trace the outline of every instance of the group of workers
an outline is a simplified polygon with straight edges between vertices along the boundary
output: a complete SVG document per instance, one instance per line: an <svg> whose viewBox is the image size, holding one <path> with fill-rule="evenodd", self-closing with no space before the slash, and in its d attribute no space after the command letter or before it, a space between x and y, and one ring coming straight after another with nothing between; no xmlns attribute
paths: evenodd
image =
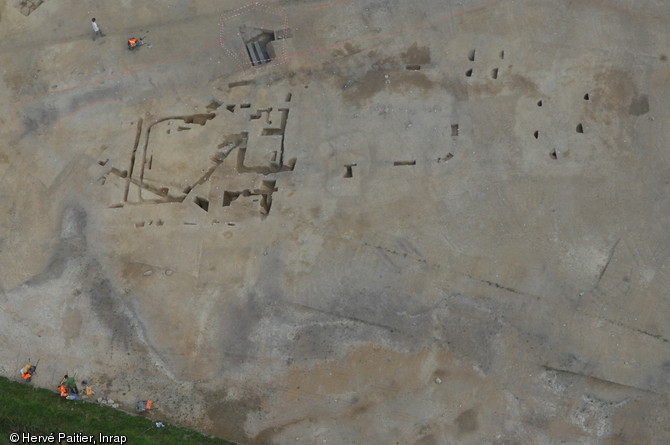
<svg viewBox="0 0 670 445"><path fill-rule="evenodd" d="M97 37L105 37L99 24L96 20L96 18L91 18L91 24L93 32L93 40L95 41ZM142 45L143 43L143 38L138 38L132 37L127 40L128 49L132 50Z"/></svg>
<svg viewBox="0 0 670 445"><path fill-rule="evenodd" d="M75 401L92 397L95 393L87 380L82 380L81 384L85 387L81 395L74 378L65 373L57 388L60 396L68 400ZM34 365L29 363L19 370L22 378L25 382L30 382L36 371L38 362ZM136 411L141 412L152 410L153 400L141 400L136 403Z"/></svg>
<svg viewBox="0 0 670 445"><path fill-rule="evenodd" d="M84 392L81 396L77 386L74 377L69 377L66 373L57 388L59 392L61 397L64 397L68 400L75 401L80 399L84 399L92 397L95 393L87 380L82 380L82 385L84 385Z"/></svg>
<svg viewBox="0 0 670 445"><path fill-rule="evenodd" d="M75 381L75 378L65 374L58 386L57 389L61 397L65 397L66 399L75 401L81 398L83 399L92 397L95 393L87 380L83 380L82 383L84 386L84 392L81 396ZM36 371L38 360L37 364L26 364L20 371L22 379L26 382L30 382Z"/></svg>

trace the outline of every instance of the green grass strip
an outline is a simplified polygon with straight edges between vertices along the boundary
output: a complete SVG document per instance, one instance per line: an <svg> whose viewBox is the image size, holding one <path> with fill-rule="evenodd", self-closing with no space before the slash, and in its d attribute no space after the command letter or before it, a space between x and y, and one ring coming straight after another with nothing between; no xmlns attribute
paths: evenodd
<svg viewBox="0 0 670 445"><path fill-rule="evenodd" d="M9 443L10 433L45 435L63 433L70 435L80 433L86 436L92 435L98 442L99 434L125 436L125 443L131 445L159 444L164 445L190 444L199 445L234 445L234 443L210 436L206 436L193 430L175 426L163 422L166 426L162 428L156 428L154 420L138 415L133 415L89 401L72 402L61 398L56 392L34 387L29 384L16 382L0 376L0 443Z"/></svg>

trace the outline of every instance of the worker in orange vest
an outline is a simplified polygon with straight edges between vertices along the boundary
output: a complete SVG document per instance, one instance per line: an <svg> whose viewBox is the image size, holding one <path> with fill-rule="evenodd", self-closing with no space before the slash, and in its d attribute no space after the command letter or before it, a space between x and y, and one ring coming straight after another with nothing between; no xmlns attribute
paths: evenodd
<svg viewBox="0 0 670 445"><path fill-rule="evenodd" d="M66 397L69 395L66 389L65 385L61 384L57 388L60 393L60 397Z"/></svg>
<svg viewBox="0 0 670 445"><path fill-rule="evenodd" d="M22 368L21 372L21 376L26 382L30 382L32 377L34 374L36 370L36 365L27 364Z"/></svg>
<svg viewBox="0 0 670 445"><path fill-rule="evenodd" d="M152 400L145 400L143 401L138 401L136 404L136 409L138 412L142 412L151 410L153 402Z"/></svg>

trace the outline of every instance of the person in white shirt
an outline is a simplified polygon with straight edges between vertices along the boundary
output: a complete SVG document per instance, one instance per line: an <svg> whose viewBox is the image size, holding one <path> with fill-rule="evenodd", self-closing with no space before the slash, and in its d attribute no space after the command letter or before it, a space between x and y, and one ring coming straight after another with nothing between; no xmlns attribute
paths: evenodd
<svg viewBox="0 0 670 445"><path fill-rule="evenodd" d="M99 26L96 22L96 18L92 18L92 22L91 22L93 31L94 33L93 38L94 42L96 38L99 34L100 37L104 37L104 35L101 30Z"/></svg>

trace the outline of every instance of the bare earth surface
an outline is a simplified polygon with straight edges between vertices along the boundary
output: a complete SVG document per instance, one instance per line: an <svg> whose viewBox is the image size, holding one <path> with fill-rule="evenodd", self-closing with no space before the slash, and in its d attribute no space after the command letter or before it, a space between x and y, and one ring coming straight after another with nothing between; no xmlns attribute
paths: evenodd
<svg viewBox="0 0 670 445"><path fill-rule="evenodd" d="M654 0L379 0L244 2L221 0L0 2L0 373L13 378L29 358L41 361L33 384L53 389L64 372L94 380L98 395L111 397L129 411L139 399L156 399L154 416L247 444L670 444L670 261L669 44L670 4ZM252 66L245 40L265 37L270 63ZM145 45L131 52L124 44L129 37L144 37ZM96 17L105 36L93 40L90 17Z"/></svg>

